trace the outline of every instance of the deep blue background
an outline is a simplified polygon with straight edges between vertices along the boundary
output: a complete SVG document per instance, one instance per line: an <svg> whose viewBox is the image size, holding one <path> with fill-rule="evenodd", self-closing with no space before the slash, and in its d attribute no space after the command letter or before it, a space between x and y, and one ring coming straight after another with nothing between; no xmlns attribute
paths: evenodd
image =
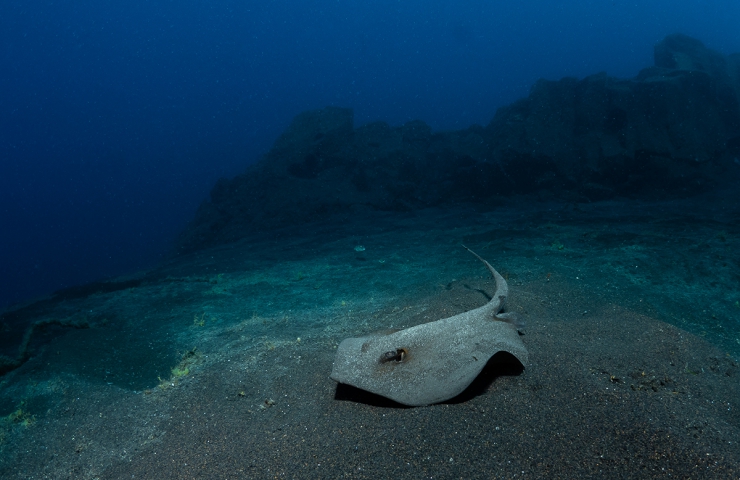
<svg viewBox="0 0 740 480"><path fill-rule="evenodd" d="M601 71L628 78L652 63L652 46L669 33L683 32L726 54L740 51L740 2L733 0L560 1L520 0L515 2L430 0L273 0L150 1L142 0L2 0L0 14L0 307L79 283L150 267L163 255L219 177L236 175L265 152L297 112L330 105L354 107L357 125L381 118L395 125L419 117L437 129L459 129L474 123L487 124L498 107L525 95L536 78L580 77Z"/></svg>

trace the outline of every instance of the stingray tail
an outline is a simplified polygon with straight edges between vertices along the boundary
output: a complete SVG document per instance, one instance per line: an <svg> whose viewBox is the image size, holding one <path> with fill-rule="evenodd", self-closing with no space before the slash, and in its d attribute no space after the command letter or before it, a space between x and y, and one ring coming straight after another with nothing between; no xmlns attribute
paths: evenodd
<svg viewBox="0 0 740 480"><path fill-rule="evenodd" d="M492 301L496 300L499 302L495 309L494 314L498 313L500 311L505 307L506 299L508 296L508 286L505 280L491 265L491 264L477 254L466 246L461 244L468 251L485 264L494 278L496 283L496 292Z"/></svg>

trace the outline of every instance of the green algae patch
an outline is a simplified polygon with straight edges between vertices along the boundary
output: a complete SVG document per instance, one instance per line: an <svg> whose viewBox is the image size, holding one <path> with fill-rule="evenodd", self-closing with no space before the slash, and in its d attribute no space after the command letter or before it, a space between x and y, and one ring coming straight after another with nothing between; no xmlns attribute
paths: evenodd
<svg viewBox="0 0 740 480"><path fill-rule="evenodd" d="M25 409L23 407L23 401L21 406L13 412L8 415L5 419L6 422L10 424L18 424L27 427L35 423L35 416L31 414Z"/></svg>
<svg viewBox="0 0 740 480"><path fill-rule="evenodd" d="M165 389L176 386L179 381L190 374L193 367L202 361L203 355L195 347L183 354L183 356L179 363L171 369L171 376L167 379L159 378L160 384L157 386L161 389Z"/></svg>
<svg viewBox="0 0 740 480"><path fill-rule="evenodd" d="M36 423L36 416L30 413L26 401L24 400L18 404L16 409L7 415L0 418L0 446L1 446L9 442L13 431L21 427L21 429L30 427Z"/></svg>

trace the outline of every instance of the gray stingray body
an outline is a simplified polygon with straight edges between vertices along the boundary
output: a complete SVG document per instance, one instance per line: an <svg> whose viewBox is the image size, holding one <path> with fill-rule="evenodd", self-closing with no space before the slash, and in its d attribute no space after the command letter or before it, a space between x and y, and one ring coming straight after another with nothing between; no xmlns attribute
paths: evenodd
<svg viewBox="0 0 740 480"><path fill-rule="evenodd" d="M471 251L479 259L488 267L496 282L496 292L491 300L482 307L447 318L387 334L380 334L343 340L338 347L331 375L332 379L388 398L405 405L416 406L433 404L453 398L470 385L493 355L500 351L510 352L525 366L528 361L528 353L518 333L516 326L512 324L506 314L498 315L504 307L508 292L506 281L489 263Z"/></svg>

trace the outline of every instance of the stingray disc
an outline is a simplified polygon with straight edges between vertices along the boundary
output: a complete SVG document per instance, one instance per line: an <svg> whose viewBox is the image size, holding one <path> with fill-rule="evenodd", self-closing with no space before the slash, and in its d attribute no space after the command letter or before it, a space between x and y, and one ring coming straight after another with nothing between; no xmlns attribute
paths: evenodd
<svg viewBox="0 0 740 480"><path fill-rule="evenodd" d="M503 307L509 291L505 281L485 260L476 255L490 270L496 281L496 293L490 302L479 308L447 318L384 335L373 335L343 340L338 347L331 375L332 379L388 398L405 405L418 406L441 402L455 397L471 384L492 356L500 351L511 352L524 366L528 361L528 353L514 325L495 317Z"/></svg>

